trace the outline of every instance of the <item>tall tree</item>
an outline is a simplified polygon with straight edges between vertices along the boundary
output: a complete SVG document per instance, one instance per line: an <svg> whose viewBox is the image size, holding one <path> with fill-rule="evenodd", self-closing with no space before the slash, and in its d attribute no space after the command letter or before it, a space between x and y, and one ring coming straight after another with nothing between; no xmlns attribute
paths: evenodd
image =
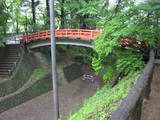
<svg viewBox="0 0 160 120"><path fill-rule="evenodd" d="M63 29L65 28L65 13L64 8L65 0L61 0L61 13L60 17L61 19L61 23L60 28Z"/></svg>
<svg viewBox="0 0 160 120"><path fill-rule="evenodd" d="M35 0L31 0L32 5L31 3L32 7L32 11L33 23L35 26L36 22L36 18L35 5Z"/></svg>
<svg viewBox="0 0 160 120"><path fill-rule="evenodd" d="M0 35L3 36L1 35L6 35L7 29L7 21L9 18L9 14L10 13L6 12L6 3L5 2L7 1L1 1L0 4Z"/></svg>
<svg viewBox="0 0 160 120"><path fill-rule="evenodd" d="M47 22L45 23L50 24L50 9L49 4L49 0L46 0L46 5L47 17Z"/></svg>

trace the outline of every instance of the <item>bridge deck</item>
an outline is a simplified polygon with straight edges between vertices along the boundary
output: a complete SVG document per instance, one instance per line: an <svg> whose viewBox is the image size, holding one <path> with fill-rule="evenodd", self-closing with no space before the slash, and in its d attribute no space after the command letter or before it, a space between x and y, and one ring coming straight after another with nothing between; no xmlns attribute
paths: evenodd
<svg viewBox="0 0 160 120"><path fill-rule="evenodd" d="M160 120L160 65L156 65L158 66L155 66L154 71L153 78L151 86L151 92L149 100L144 103L144 106L142 112L141 120Z"/></svg>

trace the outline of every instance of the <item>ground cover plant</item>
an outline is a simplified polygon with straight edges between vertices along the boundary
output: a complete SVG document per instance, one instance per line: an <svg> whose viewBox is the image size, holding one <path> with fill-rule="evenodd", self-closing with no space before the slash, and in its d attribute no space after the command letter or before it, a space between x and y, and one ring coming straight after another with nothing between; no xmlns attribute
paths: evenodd
<svg viewBox="0 0 160 120"><path fill-rule="evenodd" d="M132 88L137 81L139 77L139 72L135 72L135 73L131 75L131 74L124 78L114 87L113 88L108 85L105 86L96 92L96 94L84 102L84 104L82 108L81 108L69 117L69 120L108 120L112 113L117 110L117 109L120 105L123 99L125 98Z"/></svg>

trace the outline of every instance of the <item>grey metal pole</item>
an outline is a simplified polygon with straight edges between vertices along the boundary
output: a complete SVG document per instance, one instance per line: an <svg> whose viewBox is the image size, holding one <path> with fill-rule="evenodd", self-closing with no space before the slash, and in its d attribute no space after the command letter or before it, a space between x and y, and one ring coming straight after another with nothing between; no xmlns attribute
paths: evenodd
<svg viewBox="0 0 160 120"><path fill-rule="evenodd" d="M56 59L56 50L55 35L55 23L54 8L54 0L50 0L50 22L51 38L51 51L52 67L52 78L53 94L53 120L58 120L59 116L59 111L58 94L57 79L57 74Z"/></svg>

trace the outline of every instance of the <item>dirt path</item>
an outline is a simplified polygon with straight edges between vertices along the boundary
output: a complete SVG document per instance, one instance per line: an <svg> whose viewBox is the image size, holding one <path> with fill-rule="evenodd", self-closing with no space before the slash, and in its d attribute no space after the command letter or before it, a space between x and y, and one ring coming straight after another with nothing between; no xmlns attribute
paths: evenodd
<svg viewBox="0 0 160 120"><path fill-rule="evenodd" d="M49 92L32 100L26 103L20 105L5 112L1 114L0 115L0 120L52 120L52 94L53 93ZM90 96L94 94L98 86L97 87L97 83L92 83L88 81L83 81L82 78L80 78L76 80L71 82L71 83L64 86L59 87L59 92L60 110L60 114L66 118L68 116L82 105L83 101Z"/></svg>
<svg viewBox="0 0 160 120"><path fill-rule="evenodd" d="M151 91L150 98L146 103L145 101L144 107L142 113L141 120L160 120L160 66L156 66L154 70L153 80L151 86Z"/></svg>

